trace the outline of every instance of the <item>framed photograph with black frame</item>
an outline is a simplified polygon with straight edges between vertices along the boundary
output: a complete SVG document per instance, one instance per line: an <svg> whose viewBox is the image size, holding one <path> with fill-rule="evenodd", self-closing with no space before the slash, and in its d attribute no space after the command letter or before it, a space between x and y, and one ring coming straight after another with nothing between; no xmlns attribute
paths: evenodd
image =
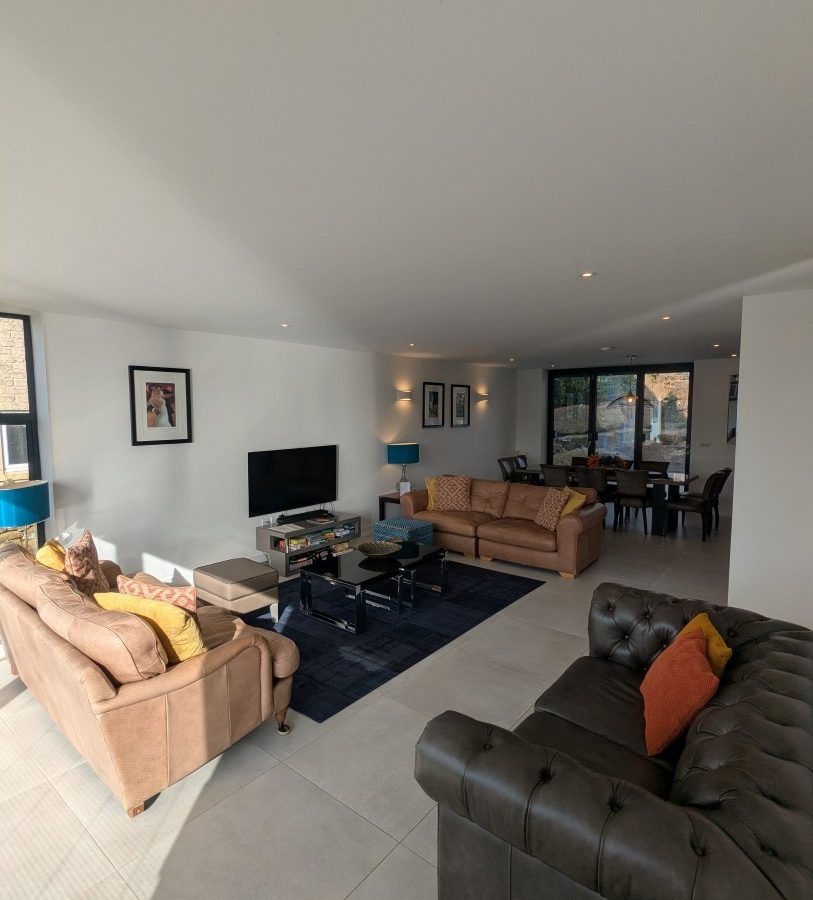
<svg viewBox="0 0 813 900"><path fill-rule="evenodd" d="M445 383L423 382L423 395L422 428L443 427L445 420L444 411L445 389Z"/></svg>
<svg viewBox="0 0 813 900"><path fill-rule="evenodd" d="M470 385L459 385L451 384L451 427L470 427Z"/></svg>
<svg viewBox="0 0 813 900"><path fill-rule="evenodd" d="M160 368L136 365L129 365L129 381L132 442L133 446L192 442L192 427L190 369L164 367Z"/></svg>

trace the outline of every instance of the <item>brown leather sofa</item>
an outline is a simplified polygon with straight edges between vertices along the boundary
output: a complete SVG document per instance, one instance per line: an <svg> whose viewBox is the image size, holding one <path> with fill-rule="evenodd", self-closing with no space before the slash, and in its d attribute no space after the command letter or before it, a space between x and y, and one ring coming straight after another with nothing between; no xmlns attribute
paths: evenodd
<svg viewBox="0 0 813 900"><path fill-rule="evenodd" d="M215 606L199 605L197 618L208 652L171 666L150 625L130 613L107 612L77 590L64 575L40 565L16 545L6 544L0 552L0 635L14 674L18 674L57 725L132 816L142 811L147 800L212 759L273 715L283 723L299 658L297 646L284 636L245 625L242 620ZM106 561L101 564L112 584L121 572L117 564Z"/></svg>
<svg viewBox="0 0 813 900"><path fill-rule="evenodd" d="M548 487L478 479L473 479L471 490L471 512L428 511L428 491L416 490L401 496L403 516L431 522L434 527L434 540L438 545L473 556L489 559L493 558L557 571L564 577L573 578L601 555L603 523L607 508L597 501L596 491L590 488L575 488L587 496L587 504L579 510L561 518L555 532L537 526L534 521Z"/></svg>
<svg viewBox="0 0 813 900"><path fill-rule="evenodd" d="M813 896L813 631L753 613L604 582L595 591L589 616L589 656L577 660L536 702L535 711L512 732L450 711L429 722L417 746L415 778L439 806L438 871L440 900L523 900L530 897L629 900L717 899L772 900ZM716 696L691 724L685 739L657 757L646 756L640 683L647 668L691 618L705 611L733 651Z"/></svg>

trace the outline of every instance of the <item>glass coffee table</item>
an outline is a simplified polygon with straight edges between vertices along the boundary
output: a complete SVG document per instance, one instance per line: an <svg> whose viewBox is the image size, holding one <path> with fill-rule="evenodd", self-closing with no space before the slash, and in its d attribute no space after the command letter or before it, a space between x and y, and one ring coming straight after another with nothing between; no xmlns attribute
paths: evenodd
<svg viewBox="0 0 813 900"><path fill-rule="evenodd" d="M415 587L427 587L437 592L443 592L446 587L446 550L441 547L404 541L400 550L388 557L369 557L355 549L335 557L316 561L300 570L300 612L355 634L363 632L366 628L366 608L368 604L390 608L392 603L396 603L400 614L403 605L415 606ZM347 597L354 599L354 622L313 608L312 579L343 588ZM440 583L431 584L417 580L418 573L423 566L432 561L440 561ZM394 596L371 590L375 586L382 585L388 581L395 581L396 591ZM388 601L384 604L374 602L373 597Z"/></svg>

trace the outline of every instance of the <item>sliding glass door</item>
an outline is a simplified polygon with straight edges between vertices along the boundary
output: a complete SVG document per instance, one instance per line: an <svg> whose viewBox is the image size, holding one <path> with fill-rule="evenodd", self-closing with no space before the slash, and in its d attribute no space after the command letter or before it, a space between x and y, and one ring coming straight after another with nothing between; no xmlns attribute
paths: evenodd
<svg viewBox="0 0 813 900"><path fill-rule="evenodd" d="M668 462L670 475L688 473L690 442L690 412L693 365L683 364L675 366L646 366L557 372L549 377L548 460L557 464L572 464L573 457L595 455L624 460L638 467L644 461Z"/></svg>

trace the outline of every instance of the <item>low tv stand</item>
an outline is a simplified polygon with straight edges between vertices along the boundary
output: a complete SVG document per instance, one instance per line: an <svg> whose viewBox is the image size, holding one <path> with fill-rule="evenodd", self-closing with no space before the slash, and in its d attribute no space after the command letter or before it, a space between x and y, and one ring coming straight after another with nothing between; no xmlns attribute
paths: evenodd
<svg viewBox="0 0 813 900"><path fill-rule="evenodd" d="M335 516L326 509L321 508L289 514L281 514L277 516L276 524L284 524L305 521L316 518L334 520Z"/></svg>
<svg viewBox="0 0 813 900"><path fill-rule="evenodd" d="M359 516L350 516L339 513L328 523L311 520L300 523L283 523L273 526L256 526L256 548L265 554L270 565L277 569L282 577L290 576L299 569L318 560L324 560L348 551L352 542L361 536L361 520ZM313 511L310 516L318 515Z"/></svg>

